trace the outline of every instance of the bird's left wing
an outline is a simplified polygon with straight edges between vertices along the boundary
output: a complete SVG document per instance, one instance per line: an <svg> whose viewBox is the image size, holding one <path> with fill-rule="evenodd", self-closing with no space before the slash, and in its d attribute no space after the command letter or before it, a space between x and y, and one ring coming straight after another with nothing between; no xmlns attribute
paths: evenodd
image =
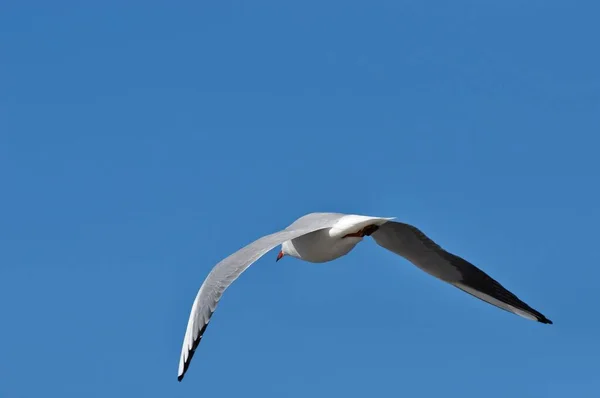
<svg viewBox="0 0 600 398"><path fill-rule="evenodd" d="M178 371L178 381L182 380L196 349L224 292L248 267L269 251L284 242L321 229L330 228L345 215L337 213L310 213L300 218L284 230L260 238L227 257L216 265L211 271L201 286L194 301L189 318L182 348Z"/></svg>
<svg viewBox="0 0 600 398"><path fill-rule="evenodd" d="M462 258L446 251L433 241L417 228L408 224L390 221L384 224L375 232L371 235L377 244L405 258L424 271L484 301L507 311L529 319L548 324L553 324L545 316L528 305L480 269Z"/></svg>

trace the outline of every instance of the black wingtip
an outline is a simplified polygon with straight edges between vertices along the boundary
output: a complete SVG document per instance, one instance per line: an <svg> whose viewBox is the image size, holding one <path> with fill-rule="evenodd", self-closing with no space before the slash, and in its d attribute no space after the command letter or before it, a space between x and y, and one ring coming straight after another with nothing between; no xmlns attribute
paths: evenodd
<svg viewBox="0 0 600 398"><path fill-rule="evenodd" d="M553 324L553 322L549 319L545 317L542 317L544 318L538 319L538 322L545 324Z"/></svg>
<svg viewBox="0 0 600 398"><path fill-rule="evenodd" d="M203 326L199 332L197 337L194 341L191 350L189 351L187 360L184 363L183 371L181 375L178 375L178 381L181 382L189 367L192 359L199 344L205 332L209 322L214 312L215 311L209 312L207 323Z"/></svg>

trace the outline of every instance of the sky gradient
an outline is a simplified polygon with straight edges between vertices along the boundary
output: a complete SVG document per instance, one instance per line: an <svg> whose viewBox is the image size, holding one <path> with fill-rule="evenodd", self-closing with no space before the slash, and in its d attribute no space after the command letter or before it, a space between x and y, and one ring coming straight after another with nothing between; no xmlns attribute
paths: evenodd
<svg viewBox="0 0 600 398"><path fill-rule="evenodd" d="M600 53L598 49L600 3L589 1L289 1L167 2L4 1L0 7L0 291L0 398L64 397L399 397L597 397L600 391L598 293L600 255L597 240L600 217ZM205 276L218 261L262 235L282 229L303 213L326 211L397 217L420 228L441 246L473 262L555 323L546 326L503 312L425 274L405 260L366 240L347 256L329 264L307 264L291 258L275 263L276 251L268 253L227 290L182 383L176 381L180 350L192 302Z"/></svg>

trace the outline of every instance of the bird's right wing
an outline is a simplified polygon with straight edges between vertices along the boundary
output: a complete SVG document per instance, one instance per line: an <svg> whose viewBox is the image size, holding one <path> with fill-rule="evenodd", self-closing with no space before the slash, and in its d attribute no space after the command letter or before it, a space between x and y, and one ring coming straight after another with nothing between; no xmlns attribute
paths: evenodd
<svg viewBox="0 0 600 398"><path fill-rule="evenodd" d="M424 271L484 301L507 311L538 322L552 324L544 315L532 308L480 269L462 258L446 251L433 241L417 228L408 224L390 221L384 224L375 232L371 235L377 244L405 258Z"/></svg>
<svg viewBox="0 0 600 398"><path fill-rule="evenodd" d="M248 267L269 251L284 242L318 230L332 227L345 215L337 213L311 213L300 218L284 230L260 238L234 253L217 264L209 274L201 286L194 301L189 318L182 348L178 372L178 381L182 380L196 349L224 292Z"/></svg>

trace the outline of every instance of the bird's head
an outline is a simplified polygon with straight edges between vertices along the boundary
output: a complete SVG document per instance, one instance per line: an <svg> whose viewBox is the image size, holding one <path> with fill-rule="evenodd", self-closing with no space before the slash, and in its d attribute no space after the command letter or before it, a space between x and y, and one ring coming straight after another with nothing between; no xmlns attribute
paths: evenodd
<svg viewBox="0 0 600 398"><path fill-rule="evenodd" d="M296 258L300 258L296 250L291 242L292 241L285 241L281 246L281 248L277 256L276 261L277 262L278 261L285 256L291 256Z"/></svg>

